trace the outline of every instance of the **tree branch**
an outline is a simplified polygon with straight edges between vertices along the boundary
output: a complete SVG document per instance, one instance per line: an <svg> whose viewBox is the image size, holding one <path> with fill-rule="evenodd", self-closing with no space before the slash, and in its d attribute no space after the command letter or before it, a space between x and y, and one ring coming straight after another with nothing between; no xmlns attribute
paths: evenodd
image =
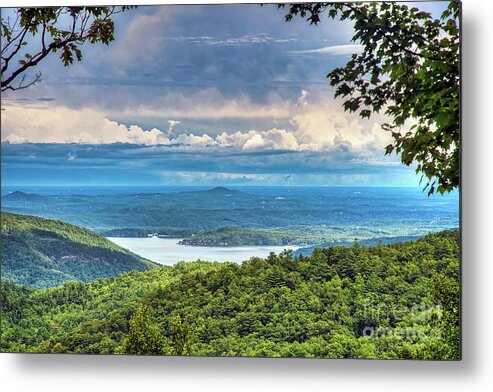
<svg viewBox="0 0 493 392"><path fill-rule="evenodd" d="M24 81L25 81L26 75L23 75L22 79L17 87L12 87L14 86L10 85L2 89L1 91L11 90L14 91L24 89L29 87L42 80L41 77L41 72L37 72L36 76L35 77L32 81L25 85L23 85Z"/></svg>
<svg viewBox="0 0 493 392"><path fill-rule="evenodd" d="M17 40L22 33L22 29L17 36L13 38L10 39L4 47L2 47L1 51L2 55L10 45ZM19 19L19 15L17 13L16 20L12 26L10 24L10 18L7 19L7 26L10 31L13 32L17 24Z"/></svg>
<svg viewBox="0 0 493 392"><path fill-rule="evenodd" d="M11 75L11 76L1 82L1 88L3 92L7 86L9 86L16 77L27 70L27 69L36 65L44 58L53 50L63 46L65 44L70 42L70 38L59 43L53 42L44 50L38 53L34 56L28 61L15 71Z"/></svg>
<svg viewBox="0 0 493 392"><path fill-rule="evenodd" d="M24 27L22 35L18 43L16 48L8 56L3 58L4 62L4 65L2 66L1 73L3 74L8 68L9 63L12 58L17 54L21 47L23 42L24 42L25 35L26 35L30 26L29 24ZM18 38L20 35L19 33Z"/></svg>
<svg viewBox="0 0 493 392"><path fill-rule="evenodd" d="M40 74L36 75L32 82L25 84L25 77L21 74L30 68L35 66L50 53L62 48L61 60L65 66L72 64L76 58L79 62L83 56L79 46L84 44L87 40L91 43L101 42L107 44L114 40L114 29L111 16L130 8L125 6L120 8L113 7L57 7L53 9L45 8L27 8L17 9L15 25L13 27L9 18L1 20L2 38L2 44L0 60L1 81L0 91L15 90L28 87L40 80ZM38 46L32 55L27 49L25 56L21 58L19 53L23 53L22 46L31 41L28 33L38 40ZM63 21L58 18L64 14L69 18L68 23L63 28L58 27ZM12 60L19 57L18 65L12 68ZM21 79L17 86L12 85L15 81ZM6 76L6 70L10 71Z"/></svg>

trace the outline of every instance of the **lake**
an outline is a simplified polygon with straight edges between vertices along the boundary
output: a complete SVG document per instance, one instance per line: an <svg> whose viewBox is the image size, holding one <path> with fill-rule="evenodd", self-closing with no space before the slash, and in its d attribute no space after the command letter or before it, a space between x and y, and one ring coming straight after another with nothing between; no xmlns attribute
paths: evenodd
<svg viewBox="0 0 493 392"><path fill-rule="evenodd" d="M228 247L203 247L178 245L178 241L182 239L170 238L160 238L156 237L148 238L132 238L108 237L109 240L145 258L164 265L173 265L180 261L194 261L198 259L209 261L218 261L222 262L229 261L237 263L247 260L253 256L264 257L268 256L270 252L280 253L285 249L297 250L299 246L250 246Z"/></svg>

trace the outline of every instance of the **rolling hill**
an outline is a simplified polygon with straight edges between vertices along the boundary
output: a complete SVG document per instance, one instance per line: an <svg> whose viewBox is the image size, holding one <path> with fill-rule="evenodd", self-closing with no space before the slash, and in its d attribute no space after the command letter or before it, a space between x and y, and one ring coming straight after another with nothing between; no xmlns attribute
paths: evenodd
<svg viewBox="0 0 493 392"><path fill-rule="evenodd" d="M31 216L1 212L2 265L1 274L3 280L7 280L16 283L41 288L57 286L68 281L78 281L87 282L98 278L109 277L133 270L143 271L153 268L158 265L144 259L113 243L102 236L89 230L65 223Z"/></svg>

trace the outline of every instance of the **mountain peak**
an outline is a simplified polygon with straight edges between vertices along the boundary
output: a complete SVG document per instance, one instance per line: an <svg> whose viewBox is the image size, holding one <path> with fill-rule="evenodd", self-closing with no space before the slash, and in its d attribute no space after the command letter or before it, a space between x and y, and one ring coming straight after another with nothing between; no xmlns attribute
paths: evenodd
<svg viewBox="0 0 493 392"><path fill-rule="evenodd" d="M205 192L209 193L229 195L234 194L238 194L243 193L237 190L234 190L230 189L223 186L217 186L215 187L210 189L205 191Z"/></svg>
<svg viewBox="0 0 493 392"><path fill-rule="evenodd" d="M5 200L9 200L16 201L14 200L24 201L28 201L43 200L44 198L43 196L33 193L27 193L20 191L14 191L2 197Z"/></svg>
<svg viewBox="0 0 493 392"><path fill-rule="evenodd" d="M212 192L231 192L233 191L225 187L221 186L217 186L215 187L210 189L209 191Z"/></svg>

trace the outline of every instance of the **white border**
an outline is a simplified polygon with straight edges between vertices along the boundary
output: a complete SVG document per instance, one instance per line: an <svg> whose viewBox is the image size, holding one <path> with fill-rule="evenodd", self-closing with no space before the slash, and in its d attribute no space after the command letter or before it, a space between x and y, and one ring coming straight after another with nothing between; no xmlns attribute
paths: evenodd
<svg viewBox="0 0 493 392"><path fill-rule="evenodd" d="M487 391L493 384L491 367L493 352L491 333L492 324L493 276L493 233L491 229L493 179L491 162L493 143L493 131L491 124L492 64L493 10L492 1L464 0L463 5L463 194L462 226L463 232L463 360L458 362L332 360L259 359L239 358L162 358L25 355L0 354L0 382L3 390L24 391L116 391L120 392L189 391L298 391L329 390L360 391ZM92 5L101 2L84 0L76 1L24 1L0 0L0 6L81 4ZM143 4L162 4L167 2L148 0ZM199 3L199 1L181 1L180 3Z"/></svg>

